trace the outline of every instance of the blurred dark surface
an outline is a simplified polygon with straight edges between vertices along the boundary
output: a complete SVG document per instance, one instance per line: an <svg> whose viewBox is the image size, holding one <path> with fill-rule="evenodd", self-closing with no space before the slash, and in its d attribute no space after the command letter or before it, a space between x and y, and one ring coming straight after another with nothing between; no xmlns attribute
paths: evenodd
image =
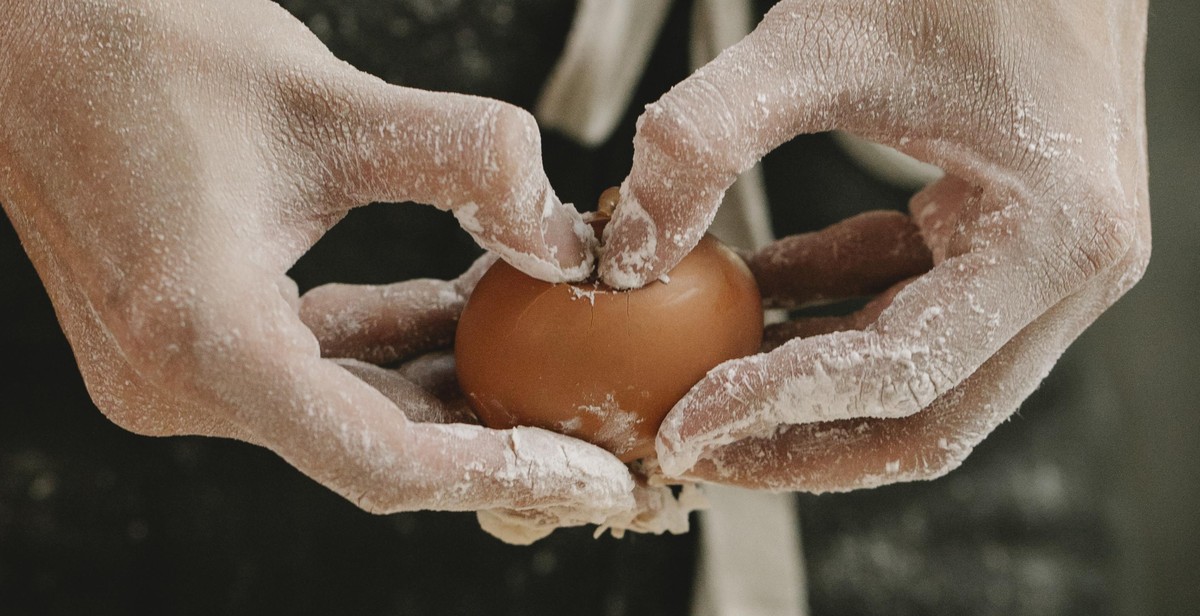
<svg viewBox="0 0 1200 616"><path fill-rule="evenodd" d="M295 471L269 452L239 443L197 438L150 439L129 434L107 422L91 404L35 274L5 219L0 226L0 363L0 614L537 614L686 614L694 564L695 536L592 539L589 529L562 530L530 548L508 547L481 533L471 515L434 513L370 516ZM1195 38L1200 12L1192 3L1176 2L1152 6L1148 90L1156 253L1145 281L1079 340L1015 418L998 429L958 470L941 480L846 494L799 498L814 614L1189 614L1198 603L1196 510L1200 483L1191 476L1199 441L1195 387L1198 335L1193 319L1200 266L1190 235L1196 230L1200 126L1200 53ZM399 84L488 95L529 107L562 46L574 7L566 1L290 0L283 2L345 60ZM479 251L449 215L409 204L371 206L354 211L291 272L303 290L328 281L374 282L457 275ZM764 161L777 235L817 229L860 210L903 207L908 194L867 177L824 134L797 138ZM562 200L586 207L627 172L636 113L686 73L687 2L678 2L629 113L609 144L587 151L552 133L544 136L546 169Z"/></svg>

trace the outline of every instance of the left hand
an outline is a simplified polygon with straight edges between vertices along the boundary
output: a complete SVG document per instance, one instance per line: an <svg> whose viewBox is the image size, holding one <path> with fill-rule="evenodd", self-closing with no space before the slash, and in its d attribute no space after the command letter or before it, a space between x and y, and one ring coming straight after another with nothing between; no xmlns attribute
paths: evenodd
<svg viewBox="0 0 1200 616"><path fill-rule="evenodd" d="M420 279L379 286L373 285L328 284L313 289L300 298L300 318L320 343L320 352L397 404L411 422L479 424L458 385L453 352L445 349L452 344L459 315L479 279L497 259L491 252L478 259L464 274L452 281ZM685 486L683 496L677 498L668 486L634 476L632 508L589 507L585 502L563 505L491 508L476 512L482 529L509 544L527 545L547 536L557 529L592 524L619 537L625 532L682 534L689 529L688 514L705 503L694 486ZM377 365L403 362L393 369Z"/></svg>
<svg viewBox="0 0 1200 616"><path fill-rule="evenodd" d="M557 201L542 168L538 133L532 115L500 101L393 86L342 63L292 15L267 0L43 0L3 3L0 20L0 201L46 287L92 399L110 421L144 435L203 435L243 440L269 449L300 471L364 509L379 513L425 509L475 511L501 508L587 509L599 523L635 507L634 480L618 458L589 443L534 428L499 430L427 423L439 404L435 388L391 378L366 366L334 363L319 353L325 320L314 296L300 319L296 285L284 273L352 207L374 201L415 201L450 210L473 237L530 275L550 280L580 279L590 270L589 235L577 211ZM414 281L391 290L398 301L376 316L381 335L397 354L415 353L431 342L426 325L446 318L464 298L470 279L451 283Z"/></svg>
<svg viewBox="0 0 1200 616"><path fill-rule="evenodd" d="M902 216L862 215L815 234L785 239L750 259L769 304L786 307L824 299L881 293L863 312L841 320L802 321L771 330L772 351L719 365L675 406L657 435L659 462L666 475L771 489L832 491L936 477L955 467L1032 392L1073 339L1140 278L1149 258L1150 236L1142 79L1147 6L1144 1L1112 0L1083 3L1062 0L966 3L941 0L867 4L846 0L786 0L777 4L753 33L650 106L639 121L632 169L621 190L621 203L606 231L600 276L616 288L638 287L670 270L700 239L730 183L767 152L799 133L841 129L879 141L945 169L946 175L917 194L909 205L916 229Z"/></svg>

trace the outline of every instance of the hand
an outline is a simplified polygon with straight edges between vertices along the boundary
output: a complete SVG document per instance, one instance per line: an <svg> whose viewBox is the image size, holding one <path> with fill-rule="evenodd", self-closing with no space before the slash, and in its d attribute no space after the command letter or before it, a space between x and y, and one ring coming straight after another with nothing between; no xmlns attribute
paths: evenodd
<svg viewBox="0 0 1200 616"><path fill-rule="evenodd" d="M336 60L306 29L274 4L259 0L111 0L87 3L55 1L10 3L0 18L0 197L53 301L93 400L112 421L134 432L151 435L199 434L236 438L270 448L300 470L369 511L579 508L599 519L634 508L634 481L619 460L592 445L536 429L493 431L476 426L417 423L404 415L436 420L446 409L419 369L390 375L372 367L322 359L317 338L299 315L328 339L332 312L370 299L369 289L327 289L301 302L285 271L353 206L372 201L420 201L451 210L478 241L532 275L554 280L581 278L591 269L579 215L557 201L541 169L537 128L528 114L496 101L389 86ZM473 283L470 276L455 282L413 281L387 290L398 301L376 306L373 358L419 354L437 340L417 336L410 323L444 333Z"/></svg>
<svg viewBox="0 0 1200 616"><path fill-rule="evenodd" d="M454 281L417 280L382 286L330 284L319 287L300 297L300 317L319 340L323 354L391 399L411 421L441 423L479 423L457 384L453 351L436 351L450 344L465 301L484 272L496 261L490 253L480 258L466 273ZM685 483L677 498L651 463L651 468L639 467L632 492L633 507L615 510L584 502L552 506L488 508L477 512L482 529L511 544L528 544L545 537L558 528L597 524L597 535L607 530L619 537L625 532L681 534L689 529L689 513L707 505L695 485ZM395 370L379 366L409 358Z"/></svg>
<svg viewBox="0 0 1200 616"><path fill-rule="evenodd" d="M882 293L860 313L843 319L807 320L778 327L767 338L777 349L717 367L674 408L660 430L657 447L666 474L771 489L843 490L938 476L953 468L1034 389L1073 339L1140 278L1149 257L1150 240L1142 78L1147 8L1144 1L1067 2L1053 0L969 3L934 0L867 4L842 0L786 0L775 7L752 34L649 107L638 123L633 167L622 187L618 212L606 230L601 276L616 287L636 287L669 270L701 237L730 182L767 152L799 133L841 129L884 143L944 169L946 174L910 200L911 221L872 214L845 221L823 232L785 239L751 258L769 304L786 307L866 293ZM928 248L933 268L923 274L921 249L911 241L918 234Z"/></svg>

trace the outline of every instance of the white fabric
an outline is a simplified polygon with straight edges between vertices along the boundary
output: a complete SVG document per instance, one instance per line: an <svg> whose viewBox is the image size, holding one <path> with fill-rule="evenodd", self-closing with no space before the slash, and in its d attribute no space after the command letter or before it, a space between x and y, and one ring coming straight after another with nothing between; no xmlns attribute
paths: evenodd
<svg viewBox="0 0 1200 616"><path fill-rule="evenodd" d="M837 130L834 135L836 141L844 151L869 173L901 188L915 191L944 175L941 169L908 156L890 147Z"/></svg>
<svg viewBox="0 0 1200 616"><path fill-rule="evenodd" d="M797 616L807 614L807 602L797 510L792 495L752 491L722 486L708 486L705 492L712 505L704 514L701 527L701 559L693 604L693 616Z"/></svg>
<svg viewBox="0 0 1200 616"><path fill-rule="evenodd" d="M542 91L534 113L541 126L558 130L588 146L597 146L605 141L623 116L646 65L671 4L671 0L581 0L563 53Z"/></svg>

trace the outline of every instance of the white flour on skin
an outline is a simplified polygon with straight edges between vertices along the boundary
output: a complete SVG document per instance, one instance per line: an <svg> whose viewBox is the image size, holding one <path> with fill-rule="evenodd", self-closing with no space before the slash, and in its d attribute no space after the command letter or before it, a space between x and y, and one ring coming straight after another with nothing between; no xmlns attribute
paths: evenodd
<svg viewBox="0 0 1200 616"><path fill-rule="evenodd" d="M671 533L677 535L687 533L690 529L689 516L691 512L709 508L709 502L698 484L688 482L683 484L677 497L667 486L647 486L640 489L636 494L640 510L612 516L597 527L593 537L599 538L606 530L617 538L622 538L627 531L657 534Z"/></svg>
<svg viewBox="0 0 1200 616"><path fill-rule="evenodd" d="M1036 113L1037 105L1031 101L1015 102L1013 113L1016 119L1013 130L1018 143L1023 144L1026 152L1048 160L1056 159L1075 154L1071 145L1082 145L1084 141L1067 132L1053 130Z"/></svg>
<svg viewBox="0 0 1200 616"><path fill-rule="evenodd" d="M484 228L475 216L479 213L479 204L469 203L454 209L454 215L460 226L482 246L498 255L515 268L537 279L549 282L567 282L571 280L579 280L592 271L592 259L588 259L577 267L565 270L558 264L499 243L484 233Z"/></svg>
<svg viewBox="0 0 1200 616"><path fill-rule="evenodd" d="M625 511L604 515L589 511L560 507L553 507L530 510L487 510L478 512L477 516L482 529L505 542L517 545L528 545L547 536L557 528L593 524L597 526L593 536L597 538L607 531L619 539L627 532L684 534L690 530L689 513L708 507L708 502L699 486L693 483L684 483L677 496L666 486L641 485L636 488L634 494L636 505Z"/></svg>
<svg viewBox="0 0 1200 616"><path fill-rule="evenodd" d="M616 511L623 511L632 505L633 480L622 463L606 451L559 434L535 428L515 428L503 432L507 445L492 453L489 435L497 432L459 424L422 425L437 438L428 442L433 447L438 442L453 442L457 450L472 452L473 462L460 461L462 473L460 480L442 484L430 500L449 507L468 495L494 489L508 491L533 479L538 480L530 486L536 491L528 496L535 502L530 508L564 507L600 519ZM413 461L417 466L448 461L418 459ZM491 502L502 502L511 496L494 493ZM439 473L427 469L423 476L438 477ZM587 486L587 493L580 493L579 486Z"/></svg>
<svg viewBox="0 0 1200 616"><path fill-rule="evenodd" d="M417 279L386 286L330 284L310 291L301 302L301 316L325 348L341 353L352 353L357 357L379 363L396 360L400 350L389 345L392 341L405 345L418 342L435 333L432 326L452 322L465 304L466 298L455 281Z"/></svg>
<svg viewBox="0 0 1200 616"><path fill-rule="evenodd" d="M609 258L602 261L601 278L612 287L620 289L635 288L642 286L644 274L656 264L657 240L657 227L655 222L632 195L624 184L621 188L621 199L618 209L618 214L603 232L605 244L618 230L622 235L637 237L640 243L637 247L614 255L608 252Z"/></svg>
<svg viewBox="0 0 1200 616"><path fill-rule="evenodd" d="M478 259L460 276L453 280L416 279L384 286L331 284L312 289L299 302L299 315L317 337L326 356L353 357L379 364L393 361L410 353L445 344L452 339L454 323L467 298L481 276L497 260L495 255L488 253ZM296 285L285 277L280 277L281 293L290 302Z"/></svg>
<svg viewBox="0 0 1200 616"><path fill-rule="evenodd" d="M613 512L596 507L580 506L558 506L480 511L478 517L481 527L491 534L509 543L526 545L544 537L556 528L589 524L597 525L595 536L608 532L619 538L626 532L661 534L667 532L678 534L689 532L689 512L706 507L707 502L695 484L685 484L677 498L666 485L641 485L633 491L636 507ZM604 427L596 434L596 440L607 448L619 452L636 444L637 435L632 431L640 419L636 414L621 410L610 393L602 404L581 407L579 412L592 414L602 421ZM567 430L581 426L580 418L560 422L560 428Z"/></svg>
<svg viewBox="0 0 1200 616"><path fill-rule="evenodd" d="M577 224L575 230L587 248L585 260L577 266L565 269L557 263L510 247L493 240L477 217L479 206L473 202L454 209L453 213L462 228L472 235L480 245L497 254L512 266L533 277L553 283L566 282L584 279L592 271L594 264L594 236L589 229L586 236L579 234L581 230Z"/></svg>
<svg viewBox="0 0 1200 616"><path fill-rule="evenodd" d="M985 347L1000 342L992 336L1002 325L990 315L974 315L984 322L978 326L963 325L970 331L959 337L946 319L951 312L939 305L921 307L920 301L911 305L920 310L903 335L870 331L837 333L789 342L769 354L729 361L713 369L668 416L660 430L660 446L666 449L660 462L667 474L680 474L693 466L704 454L747 437L768 434L781 424L818 422L859 417L902 417L918 411L970 373L954 363L957 354L954 345L969 344ZM959 306L975 301L971 296L954 302L953 314L964 312ZM896 302L912 302L910 287L898 293ZM971 277L963 281L963 289L974 289L980 280Z"/></svg>

